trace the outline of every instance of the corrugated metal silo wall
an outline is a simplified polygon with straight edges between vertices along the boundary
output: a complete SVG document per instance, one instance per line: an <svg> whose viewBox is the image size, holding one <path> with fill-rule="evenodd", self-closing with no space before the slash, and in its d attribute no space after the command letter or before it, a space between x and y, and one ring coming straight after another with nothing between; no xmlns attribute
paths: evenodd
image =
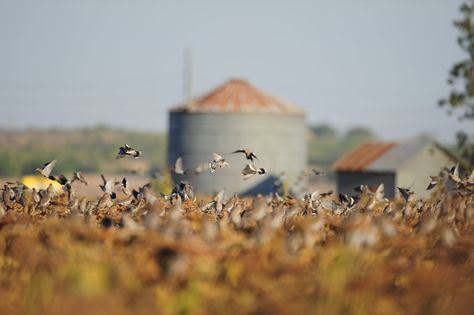
<svg viewBox="0 0 474 315"><path fill-rule="evenodd" d="M225 188L227 194L247 192L257 185L262 185L251 193L260 192L266 193L273 184L272 176L277 176L284 171L286 180L290 185L295 182L300 171L305 169L307 148L306 135L306 124L304 115L295 115L230 113L187 113L171 112L169 124L168 163L173 165L178 156L182 157L186 168L190 169L189 175L182 177L173 174L173 180L178 183L180 179L190 180L196 191L208 195ZM256 176L244 182L241 172L247 162L243 154L229 154L239 148L247 148L253 150L260 159L254 163L259 167L264 167L269 174L262 176ZM230 162L231 167L227 169L218 169L214 174L206 173L194 176L194 168L199 162L211 161L213 151L225 157ZM290 187L297 192L299 187Z"/></svg>
<svg viewBox="0 0 474 315"><path fill-rule="evenodd" d="M353 171L355 172L347 171L338 171L336 174L336 179L337 189L338 193L344 193L350 195L354 195L355 193L353 189L357 186L366 185L370 188L375 190L379 184L384 183L385 195L386 197L391 199L394 198L395 192L395 174L392 172L377 172Z"/></svg>

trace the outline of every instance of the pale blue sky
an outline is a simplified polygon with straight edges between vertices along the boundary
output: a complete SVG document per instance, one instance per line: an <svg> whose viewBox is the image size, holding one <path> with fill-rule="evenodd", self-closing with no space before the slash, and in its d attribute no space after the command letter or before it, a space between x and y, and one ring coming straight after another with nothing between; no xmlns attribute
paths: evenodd
<svg viewBox="0 0 474 315"><path fill-rule="evenodd" d="M199 94L233 77L245 78L255 85L283 99L307 109L309 122L329 122L344 129L354 125L368 125L385 139L407 138L421 132L432 134L442 141L450 140L460 125L455 118L449 118L436 105L437 100L447 93L446 74L453 62L463 56L455 44L456 32L451 22L458 17L459 0L350 0L302 1L168 1L123 0L0 0L0 127L46 126L78 126L102 123L136 129L167 130L167 109L183 100L183 50L190 46L193 52L195 93ZM474 133L472 122L463 127Z"/></svg>

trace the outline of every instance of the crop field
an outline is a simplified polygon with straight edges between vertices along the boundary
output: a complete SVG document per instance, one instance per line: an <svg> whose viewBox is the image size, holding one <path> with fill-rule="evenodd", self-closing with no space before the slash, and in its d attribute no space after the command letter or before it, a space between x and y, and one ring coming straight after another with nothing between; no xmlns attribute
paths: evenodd
<svg viewBox="0 0 474 315"><path fill-rule="evenodd" d="M333 195L313 193L301 199L276 195L241 198L220 193L210 198L190 197L190 186L178 185L171 194L157 194L148 185L137 187L130 196L118 190L116 200L106 193L96 199L90 199L62 190L44 190L38 202L28 188L16 183L5 184L0 209L0 314L321 314L471 314L474 307L474 216L473 185L468 177L451 184L448 177L433 190L433 196L427 200L406 199L386 200L381 193L363 189L355 203Z"/></svg>

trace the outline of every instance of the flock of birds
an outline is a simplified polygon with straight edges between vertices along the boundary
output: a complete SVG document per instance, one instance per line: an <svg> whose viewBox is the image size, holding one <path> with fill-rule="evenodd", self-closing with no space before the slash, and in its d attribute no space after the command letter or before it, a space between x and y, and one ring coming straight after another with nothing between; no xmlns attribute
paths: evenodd
<svg viewBox="0 0 474 315"><path fill-rule="evenodd" d="M63 175L55 176L51 174L58 161L53 160L34 170L44 177L59 183L62 188L61 192L57 193L52 184L46 189L41 190L31 189L20 182L12 183L6 183L3 188L0 215L5 215L6 211L20 204L29 214L36 211L45 212L50 205L65 206L65 212L71 212L76 211L84 216L117 206L126 209L125 213L140 213L144 209L151 209L160 198L173 209L181 209L182 202L190 201L197 202L192 185L183 180L173 188L170 195L161 194L157 197L152 190L151 182L130 191L127 179L118 180L115 178L107 179L101 174L102 182L99 186L103 193L101 197L95 202L84 197L76 198L73 183L77 182L85 185L89 185L81 172L74 172L70 180ZM266 200L259 203L255 201L253 207L248 209L248 202L242 202L236 194L230 199L225 199L225 191L219 191L209 203L200 204L199 209L206 213L215 212L221 216L228 215L229 219L234 225L239 227L245 224L245 218L262 219L272 212L271 204L285 205L281 219L292 213L299 213L303 215L317 215L328 211L338 215L346 215L358 210L368 211L378 209L385 213L394 213L393 208L394 202L384 198L384 185L380 184L376 191L371 191L368 186L362 185L354 188L355 194L350 196L340 192L336 198L332 197L333 191L323 192L316 191L305 195L300 199L290 196L281 196L277 192L265 199L261 196L255 200ZM471 196L474 191L474 170L469 176L461 179L458 165L452 168L443 170L439 176L431 177L427 189L431 190L441 182L449 194L456 194L464 196ZM419 208L424 204L422 200L413 201L414 192L407 188L397 188L405 201L405 206L394 215L408 216L419 212ZM262 175L266 173L266 169L256 167L253 163L257 158L254 152L246 149L233 151L232 154L242 153L249 162L242 171L243 178L247 179L258 174ZM207 163L207 170L212 173L218 169L231 166L220 154L213 153L213 161ZM118 150L117 158L130 157L137 159L141 156L141 152L126 144ZM180 156L172 169L177 174L181 175L187 173ZM306 176L310 173L317 175L324 174L314 169L309 172L302 172L301 176ZM123 198L117 198L119 192L123 193ZM159 214L163 216L166 212Z"/></svg>
<svg viewBox="0 0 474 315"><path fill-rule="evenodd" d="M57 160L52 160L35 169L35 172L48 179L59 183L62 188L61 194L67 195L67 208L72 209L78 208L81 213L87 213L95 206L99 208L110 207L114 205L114 201L117 197L117 192L121 191L126 198L119 203L120 206L128 206L134 204L143 205L143 200L151 204L155 203L157 198L151 190L151 182L137 189L129 190L127 178L119 180L115 178L107 179L101 174L102 182L99 186L103 194L95 204L83 197L79 199L75 195L75 190L72 184L76 182L86 185L88 184L83 174L79 171L74 172L70 181L63 173L58 176L52 175L53 170L57 164ZM35 190L36 188L31 189L22 183L18 182L7 182L3 188L0 214L4 214L6 209L10 209L15 202L21 205L30 212L37 209L42 210L46 209L51 203L56 194L54 187L51 183L46 189ZM266 169L257 167L252 163L259 158L252 151L245 149L233 151L232 154L243 153L249 162L241 172L245 181L255 175L262 175L266 173ZM184 200L195 199L193 189L187 181L182 181L174 187L171 196L161 195L165 200L174 200L178 198ZM213 161L206 163L202 163L195 168L196 175L206 170L213 174L218 169L231 166L220 154L213 153ZM125 157L140 158L142 152L133 148L129 144L120 147L115 159L120 159ZM184 175L188 173L183 164L183 160L180 156L172 169L177 175Z"/></svg>
<svg viewBox="0 0 474 315"><path fill-rule="evenodd" d="M253 164L254 160L258 160L258 157L251 151L247 149L238 149L230 154L244 153L246 160L250 161L250 163L246 164L244 168L241 172L243 176L244 180L246 180L256 175L262 175L266 173L266 170L263 168L259 168ZM213 174L217 169L230 167L230 163L224 158L220 155L216 153L212 153L213 160L210 162L205 162L199 163L195 166L194 173L198 175L206 171L208 171ZM178 157L172 170L178 175L184 175L188 174L188 170L184 166L182 157Z"/></svg>
<svg viewBox="0 0 474 315"><path fill-rule="evenodd" d="M69 180L65 175L53 175L57 161L53 160L36 169L39 174L60 184L62 189L57 190L51 185L46 189L36 190L18 182L5 183L0 196L0 238L5 257L15 258L8 268L1 271L2 283L0 293L13 295L11 299L1 299L0 304L15 307L24 299L21 292L34 290L38 296L49 291L38 284L46 275L35 276L35 271L45 266L53 270L65 270L64 263L85 252L83 261L93 257L112 269L114 293L121 287L125 301L140 301L129 307L132 314L137 304L147 307L157 300L158 308L171 305L180 310L196 299L196 283L203 283L202 307L231 304L235 307L258 306L270 313L269 305L278 305L282 310L295 303L304 308L279 313L311 313L316 302L322 314L345 314L352 294L366 294L355 296L356 305L367 302L369 310L374 300L360 297L384 296L383 302L394 292L395 298L390 306L412 304L427 305L420 290L429 291L427 299L459 296L455 291L468 276L473 241L469 243L474 221L474 172L464 175L457 166L442 170L438 176L430 178L427 189L433 191L430 199L416 199L413 191L408 188L399 188L402 198L391 200L385 198L383 183L373 190L365 185L355 187L353 195L314 191L300 198L276 193L251 197L229 196L222 190L208 198L196 198L191 184L183 181L174 186L170 194L156 193L151 183L132 189L126 179L107 178L102 174L101 196L93 199L75 195L75 186L88 184L82 173L76 171ZM264 174L265 170L254 165L255 154L247 150L236 150L235 154L243 153L249 162L242 171L243 178ZM432 285L416 288L416 281L429 281L435 275L445 283L457 283L452 291ZM204 169L212 173L229 164L222 156L215 153ZM435 263L444 266L456 265L449 278L442 278L443 268L429 270L429 277L419 273L420 268L428 269ZM125 144L119 151L117 157L140 158L141 152ZM74 262L73 274L96 274L95 264L86 264L82 270ZM32 273L33 290L17 279L25 278L25 269ZM187 174L179 157L172 170L177 174ZM249 304L236 297L243 292L250 292L249 297L257 297ZM303 171L301 176L322 175L318 170ZM67 297L69 291L56 289L55 297ZM123 282L132 273L133 279L131 289ZM53 272L52 281L59 284L61 278ZM384 253L367 262L367 257L380 252ZM203 309L203 313L222 313L222 307L212 312ZM21 236L26 233L32 236L21 243ZM182 299L187 287L191 298ZM46 254L33 259L20 258L37 256L44 250ZM353 257L349 266L344 265L348 257ZM347 257L348 250L360 254ZM386 288L375 293L374 286ZM352 268L352 263L359 264L363 268ZM96 256L89 256L93 249L98 251ZM128 298L131 291L136 293L133 299ZM460 293L467 297L469 288ZM67 285L75 286L68 277ZM373 279L368 284L363 277ZM449 265L443 264L445 255ZM410 296L418 297L413 303ZM294 296L287 292L300 292Z"/></svg>

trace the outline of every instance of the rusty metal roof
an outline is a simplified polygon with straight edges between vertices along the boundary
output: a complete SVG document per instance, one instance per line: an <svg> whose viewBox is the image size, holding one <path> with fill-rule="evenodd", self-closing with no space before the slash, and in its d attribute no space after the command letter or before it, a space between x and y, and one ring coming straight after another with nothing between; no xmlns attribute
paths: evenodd
<svg viewBox="0 0 474 315"><path fill-rule="evenodd" d="M427 148L439 149L444 154L448 156L454 163L458 162L464 165L457 157L440 145L429 139L418 138L401 143L389 142L391 143L377 142L367 142L360 145L350 152L346 154L333 164L332 167L335 171L358 171L381 172L393 172L399 169L408 161Z"/></svg>
<svg viewBox="0 0 474 315"><path fill-rule="evenodd" d="M387 143L381 142L367 142L360 145L353 150L348 153L344 155L337 161L333 164L332 168L337 171L362 171L367 169L370 165L392 149L398 145L394 142Z"/></svg>
<svg viewBox="0 0 474 315"><path fill-rule="evenodd" d="M290 114L304 114L304 111L260 90L244 80L238 79L232 79L219 86L213 90L203 95L193 99L183 105L171 109L171 112L230 112L267 113Z"/></svg>
<svg viewBox="0 0 474 315"><path fill-rule="evenodd" d="M387 171L393 171L399 169L402 165L413 157L427 147L434 146L433 141L426 139L418 138L420 139L415 139L405 142L399 144L395 147L384 154L379 158L368 166L367 170L374 171L382 172Z"/></svg>

